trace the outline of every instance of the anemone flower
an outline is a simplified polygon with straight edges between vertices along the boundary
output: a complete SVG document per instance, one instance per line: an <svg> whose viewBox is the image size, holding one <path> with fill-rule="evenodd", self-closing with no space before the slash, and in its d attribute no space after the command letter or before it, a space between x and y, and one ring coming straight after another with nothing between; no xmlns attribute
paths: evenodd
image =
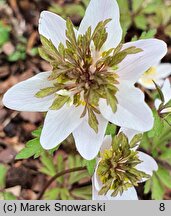
<svg viewBox="0 0 171 216"><path fill-rule="evenodd" d="M96 167L95 172L92 178L92 199L95 200L138 200L137 192L134 186L137 186L139 182L145 181L152 175L153 171L157 171L158 167L154 159L150 156L144 153L137 150L138 143L132 148L128 149L127 153L127 145L124 144L123 139L123 134L118 134L121 138L120 147L116 149L111 155L111 153L115 147L113 142L111 136L106 136L101 147L100 153L101 157L98 158ZM130 143L130 147L132 145L131 142L136 142L134 141L138 139L133 138L137 132L130 129L122 129L127 137ZM107 182L106 187L104 186L104 182ZM116 153L119 148L119 154ZM102 164L102 167L99 165Z"/></svg>
<svg viewBox="0 0 171 216"><path fill-rule="evenodd" d="M153 66L146 71L140 78L138 82L144 87L148 89L155 89L155 85L154 85L153 81L159 85L160 86L162 86L164 82L165 78L167 78L171 73L171 64L169 63L159 63L155 66Z"/></svg>
<svg viewBox="0 0 171 216"><path fill-rule="evenodd" d="M117 125L142 131L147 131L151 129L153 125L153 118L151 110L144 101L144 96L142 92L134 86L144 71L157 63L166 53L167 49L166 45L163 41L155 39L139 40L139 41L121 44L122 34L119 18L119 8L116 0L91 0L78 30L74 28L70 20L66 21L56 14L47 11L43 11L40 16L39 25L39 32L43 46L40 50L41 56L52 64L52 71L40 73L33 77L14 86L4 95L3 102L6 107L16 110L23 111L47 112L40 139L41 146L46 149L51 149L58 145L72 133L74 137L77 149L82 156L89 160L95 157L98 153L104 137L106 127L109 121Z"/></svg>

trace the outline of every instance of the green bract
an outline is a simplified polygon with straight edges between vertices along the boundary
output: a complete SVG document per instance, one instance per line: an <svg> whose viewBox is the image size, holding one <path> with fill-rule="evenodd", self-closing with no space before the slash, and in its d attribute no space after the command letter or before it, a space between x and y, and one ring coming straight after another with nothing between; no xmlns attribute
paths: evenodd
<svg viewBox="0 0 171 216"><path fill-rule="evenodd" d="M98 165L97 172L98 175L103 185L103 186L99 192L99 195L106 195L109 190L113 191L111 195L112 196L117 196L120 192L120 196L126 190L131 187L136 186L137 186L140 181L144 178L149 178L149 175L148 175L141 171L136 169L136 166L142 162L139 158L138 156L138 152L134 150L132 150L133 146L134 148L140 140L141 139L141 135L137 135L132 139L130 143L129 143L128 139L123 133L119 133L119 135L115 136L112 141L112 146L110 149L106 149L102 154L101 152L101 158L102 158Z"/></svg>
<svg viewBox="0 0 171 216"><path fill-rule="evenodd" d="M108 104L111 106L113 112L116 112L117 108L117 100L116 98L118 79L119 74L115 73L118 65L127 55L139 53L143 50L133 46L126 49L122 49L122 44L120 44L115 48L104 51L104 45L107 39L108 34L106 30L106 25L112 20L109 19L99 22L93 32L92 31L90 26L84 35L76 35L72 22L68 19L66 23L66 35L67 39L65 45L60 43L57 49L50 40L47 39L43 36L41 36L41 41L43 45L39 50L41 55L45 60L49 61L53 68L51 75L49 76L49 80L53 82L53 87L42 89L34 96L41 98L48 96L55 93L56 97L50 109L56 110L61 108L66 103L71 101L73 105L77 106L81 105L85 107L81 117L85 116L88 112L88 121L90 126L98 133L98 122L96 114L100 114L98 107L100 98L106 99ZM65 90L65 95L63 95L61 90ZM60 91L60 95L59 97L58 91Z"/></svg>

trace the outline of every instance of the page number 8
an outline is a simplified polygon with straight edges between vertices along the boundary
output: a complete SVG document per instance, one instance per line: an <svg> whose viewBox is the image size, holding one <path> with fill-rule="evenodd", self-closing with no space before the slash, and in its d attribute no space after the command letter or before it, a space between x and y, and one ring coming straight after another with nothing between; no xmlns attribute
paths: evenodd
<svg viewBox="0 0 171 216"><path fill-rule="evenodd" d="M159 211L160 210L161 211L165 211L165 204L164 203L160 203Z"/></svg>

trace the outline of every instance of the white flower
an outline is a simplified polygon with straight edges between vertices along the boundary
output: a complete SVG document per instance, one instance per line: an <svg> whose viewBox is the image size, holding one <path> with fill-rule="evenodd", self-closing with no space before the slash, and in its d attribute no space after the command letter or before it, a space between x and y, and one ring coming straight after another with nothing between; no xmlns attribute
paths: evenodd
<svg viewBox="0 0 171 216"><path fill-rule="evenodd" d="M52 72L46 72L40 73L35 76L12 87L4 96L3 101L4 105L9 108L21 111L28 111L47 112L40 140L42 146L46 149L50 149L56 146L66 139L69 134L73 133L77 149L84 158L91 159L97 155L103 140L108 121L120 126L122 126L142 131L147 131L151 129L153 125L153 118L151 110L145 102L143 93L138 89L134 87L135 82L137 82L142 73L161 59L166 53L167 49L166 45L163 41L155 39L150 39L146 40L141 40L124 44L122 49L125 49L134 46L143 50L143 51L133 55L129 55L118 65L118 69L114 71L118 76L118 80L116 97L118 102L117 107L117 111L114 113L109 105L107 105L106 100L100 100L98 110L100 110L101 114L96 115L99 124L97 133L89 126L86 115L80 118L85 106L77 106L66 104L59 110L53 110L49 109L54 100L55 94L42 98L35 97L35 94L42 89L53 85L52 81L47 80L51 73ZM95 62L97 56L101 56L102 51L117 47L117 45L121 42L122 34L119 18L119 9L116 0L91 0L78 30L78 34L84 34L90 25L92 30L93 31L99 22L111 18L111 20L106 26L106 30L108 34L107 40L99 53L91 51L97 54L94 60ZM39 33L52 41L57 49L60 43L66 44L66 22L59 16L47 11L42 11L39 22Z"/></svg>
<svg viewBox="0 0 171 216"><path fill-rule="evenodd" d="M171 100L171 85L169 79L166 79L161 90L162 90L163 96L164 96L165 104ZM156 99L155 102L155 107L158 109L161 103L162 103L160 99ZM162 113L171 112L171 108L169 107L170 108L166 108L162 110Z"/></svg>
<svg viewBox="0 0 171 216"><path fill-rule="evenodd" d="M121 194L123 195L118 194L117 196L111 196L111 195L113 191L111 190L108 191L106 195L100 195L98 194L101 189L103 186L102 182L101 182L97 172L98 165L101 159L102 158L98 158L96 167L95 172L92 178L92 199L95 200L138 200L137 192L136 191L134 187L131 187L126 190ZM151 176L152 176L154 170L155 172L158 168L157 164L154 159L150 156L144 153L139 151L138 154L139 159L143 162L139 164L136 167L136 169L142 171ZM111 137L112 136L106 136L101 147L100 152L103 153L105 149L110 149L112 140ZM129 141L137 134L137 131L131 130L132 129L121 128L121 131L128 137ZM144 178L139 182L147 181L146 180L148 179ZM133 149L136 150L136 148Z"/></svg>
<svg viewBox="0 0 171 216"><path fill-rule="evenodd" d="M171 64L169 63L158 63L157 65L153 66L146 71L141 77L138 82L144 87L148 89L155 89L155 86L153 82L154 80L160 87L164 83L164 79L168 77L171 73Z"/></svg>

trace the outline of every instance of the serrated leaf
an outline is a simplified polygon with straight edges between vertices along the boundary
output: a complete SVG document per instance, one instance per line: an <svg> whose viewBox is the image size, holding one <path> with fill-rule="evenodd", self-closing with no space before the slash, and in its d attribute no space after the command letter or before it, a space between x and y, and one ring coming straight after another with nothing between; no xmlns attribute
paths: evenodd
<svg viewBox="0 0 171 216"><path fill-rule="evenodd" d="M47 190L45 193L43 198L46 200L55 200L59 199L60 188L54 188Z"/></svg>
<svg viewBox="0 0 171 216"><path fill-rule="evenodd" d="M40 170L40 172L44 173L50 176L54 176L55 175L57 171L54 163L53 158L48 152L44 152L41 156L41 161L43 165L43 166Z"/></svg>
<svg viewBox="0 0 171 216"><path fill-rule="evenodd" d="M169 172L169 171L164 168L160 166L157 172L156 173L156 174L162 183L167 187L171 189L171 176Z"/></svg>
<svg viewBox="0 0 171 216"><path fill-rule="evenodd" d="M36 158L40 156L44 151L44 150L41 145L40 142L39 138L34 138L36 139L33 139L27 142L25 148L20 151L16 156L15 159L26 159L32 157L33 155L35 159Z"/></svg>
<svg viewBox="0 0 171 216"><path fill-rule="evenodd" d="M92 198L92 194L91 190L92 192L91 186L84 186L86 187L77 188L71 191L72 196L77 197L75 198L80 199L91 200Z"/></svg>
<svg viewBox="0 0 171 216"><path fill-rule="evenodd" d="M164 189L161 183L156 175L157 174L153 174L152 179L152 199L158 200L162 200L164 195Z"/></svg>

